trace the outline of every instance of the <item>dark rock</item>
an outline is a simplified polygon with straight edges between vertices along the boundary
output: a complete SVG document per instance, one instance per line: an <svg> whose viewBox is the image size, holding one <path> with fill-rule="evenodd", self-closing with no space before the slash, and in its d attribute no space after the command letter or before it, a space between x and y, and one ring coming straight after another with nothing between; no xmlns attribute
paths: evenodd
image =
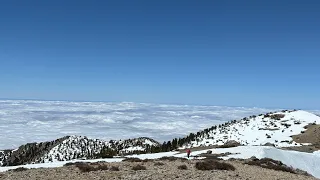
<svg viewBox="0 0 320 180"><path fill-rule="evenodd" d="M266 143L262 146L268 146L275 147L275 144L271 143L267 142L269 143Z"/></svg>

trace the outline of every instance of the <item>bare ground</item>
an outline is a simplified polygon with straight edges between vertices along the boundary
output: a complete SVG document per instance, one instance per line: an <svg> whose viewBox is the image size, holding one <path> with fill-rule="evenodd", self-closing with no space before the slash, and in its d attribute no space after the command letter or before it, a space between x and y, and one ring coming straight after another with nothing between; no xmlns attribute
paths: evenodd
<svg viewBox="0 0 320 180"><path fill-rule="evenodd" d="M320 150L320 125L313 125L311 124L305 127L306 129L304 132L297 135L292 136L292 137L295 142L302 143L311 143L312 145L299 146L295 147L285 147L281 149L289 150L293 150L303 152L313 153L312 152Z"/></svg>
<svg viewBox="0 0 320 180"><path fill-rule="evenodd" d="M240 179L247 180L258 180L262 179L267 180L279 180L277 179L286 180L312 180L317 178L308 176L295 174L267 169L261 167L244 164L238 161L224 161L233 165L236 169L235 171L217 170L202 171L195 168L195 164L201 160L194 160L184 161L180 160L172 161L158 161L142 162L128 162L106 163L102 163L109 167L114 166L119 167L119 171L103 170L87 172L82 172L75 166L71 166L55 168L46 168L34 169L18 172L8 172L0 173L0 180L78 180L90 180L94 179L98 180L119 179L128 179L132 180L145 179L174 179L179 180L188 179L205 180L226 179L236 180ZM146 170L142 170L136 171L132 170L132 166L141 165L146 167ZM187 169L185 170L177 168L182 165L186 165Z"/></svg>
<svg viewBox="0 0 320 180"><path fill-rule="evenodd" d="M306 131L303 132L305 133L300 133L302 134L292 136L292 137L295 142L302 143L312 143L313 145L320 144L320 125L308 125Z"/></svg>

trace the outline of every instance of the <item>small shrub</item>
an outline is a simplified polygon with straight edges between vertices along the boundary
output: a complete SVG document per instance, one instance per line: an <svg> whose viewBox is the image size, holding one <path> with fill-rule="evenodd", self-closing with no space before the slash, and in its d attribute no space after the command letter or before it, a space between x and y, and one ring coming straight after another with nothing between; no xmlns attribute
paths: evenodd
<svg viewBox="0 0 320 180"><path fill-rule="evenodd" d="M245 164L259 166L264 168L271 169L278 171L281 171L288 172L296 174L296 171L292 168L285 165L280 161L278 161L269 158L265 158L258 160L254 161L250 161Z"/></svg>
<svg viewBox="0 0 320 180"><path fill-rule="evenodd" d="M222 162L211 160L207 160L209 161L205 161L197 162L195 165L196 169L201 170L229 170L234 171L235 169L236 168L232 165L224 162Z"/></svg>
<svg viewBox="0 0 320 180"><path fill-rule="evenodd" d="M76 164L76 167L82 172L88 172L95 171L98 169L96 168L95 167L90 165L86 163L82 163L80 164Z"/></svg>
<svg viewBox="0 0 320 180"><path fill-rule="evenodd" d="M175 161L179 160L183 161L187 161L187 159L178 157L168 156L164 156L166 157L162 157L158 159L161 160L165 161L166 160L171 161Z"/></svg>
<svg viewBox="0 0 320 180"><path fill-rule="evenodd" d="M164 163L160 162L155 162L154 165L157 166L161 166L166 165Z"/></svg>
<svg viewBox="0 0 320 180"><path fill-rule="evenodd" d="M100 165L95 169L100 170L108 170L109 169L107 165L105 163L104 165Z"/></svg>
<svg viewBox="0 0 320 180"><path fill-rule="evenodd" d="M124 162L142 162L142 160L138 158L127 158L122 161Z"/></svg>
<svg viewBox="0 0 320 180"><path fill-rule="evenodd" d="M188 169L186 165L181 165L177 167L179 168L177 169L182 170L187 170Z"/></svg>
<svg viewBox="0 0 320 180"><path fill-rule="evenodd" d="M65 164L62 166L71 166L75 164L73 163L69 163L71 162Z"/></svg>
<svg viewBox="0 0 320 180"><path fill-rule="evenodd" d="M232 144L228 145L221 145L217 147L219 148L228 148L237 147L239 145L235 145Z"/></svg>
<svg viewBox="0 0 320 180"><path fill-rule="evenodd" d="M151 159L146 159L142 160L142 162L153 162L155 160Z"/></svg>
<svg viewBox="0 0 320 180"><path fill-rule="evenodd" d="M90 165L98 166L102 163L97 162L91 162Z"/></svg>
<svg viewBox="0 0 320 180"><path fill-rule="evenodd" d="M16 172L20 172L28 170L28 168L20 167L15 169L13 169L9 171Z"/></svg>
<svg viewBox="0 0 320 180"><path fill-rule="evenodd" d="M82 172L87 172L96 171L103 170L107 170L109 169L107 165L105 164L93 163L89 163L77 162L75 163L67 163L68 165L66 166L74 165Z"/></svg>
<svg viewBox="0 0 320 180"><path fill-rule="evenodd" d="M283 114L273 114L269 117L272 119L277 120L282 120L280 119L285 117L285 115Z"/></svg>
<svg viewBox="0 0 320 180"><path fill-rule="evenodd" d="M146 167L141 165L137 165L133 167L132 166L132 170L136 171L139 170L146 170Z"/></svg>
<svg viewBox="0 0 320 180"><path fill-rule="evenodd" d="M83 162L70 162L68 163L67 163L63 166L71 166L75 165L76 166L80 164L86 164Z"/></svg>
<svg viewBox="0 0 320 180"><path fill-rule="evenodd" d="M119 171L119 167L115 166L112 166L112 168L111 166L109 170L112 171Z"/></svg>

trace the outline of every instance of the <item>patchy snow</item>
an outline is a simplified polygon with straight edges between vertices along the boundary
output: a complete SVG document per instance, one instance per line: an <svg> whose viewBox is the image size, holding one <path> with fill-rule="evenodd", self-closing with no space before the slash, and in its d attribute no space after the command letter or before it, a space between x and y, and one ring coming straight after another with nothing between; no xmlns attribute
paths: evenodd
<svg viewBox="0 0 320 180"><path fill-rule="evenodd" d="M285 164L294 168L298 168L307 172L320 179L320 152L308 153L294 151L282 150L273 147L259 146L239 146L232 148L224 148L210 149L198 151L191 152L191 156L195 156L200 154L205 153L210 150L215 154L220 154L229 152L233 154L221 158L225 159L234 158L247 159L254 156L260 159L265 157L281 161ZM100 161L111 162L120 162L125 158L110 158L108 159L80 160L62 161L50 163L32 164L28 165L5 167L0 167L0 172L9 170L10 169L15 169L19 167L32 168L39 168L43 167L45 168L60 167L67 163L72 162L96 162ZM124 156L128 158L133 157L143 159L155 159L167 156L170 156L186 158L186 153L180 153L177 151L173 151L171 152L167 152L148 154L132 155Z"/></svg>
<svg viewBox="0 0 320 180"><path fill-rule="evenodd" d="M32 164L16 166L0 167L0 172L9 171L7 170L16 169L22 167L31 169L32 168L48 168L61 167L67 163L82 162L97 162L101 161L106 162L120 162L124 159L122 158L111 158L109 159L103 159L85 160L78 160L64 161L52 162L36 164Z"/></svg>
<svg viewBox="0 0 320 180"><path fill-rule="evenodd" d="M132 147L126 148L120 151L138 151L136 150L142 151L146 149L140 146L135 146L137 147Z"/></svg>
<svg viewBox="0 0 320 180"><path fill-rule="evenodd" d="M172 152L163 152L159 153L145 154L136 155L132 155L124 156L129 158L131 157L132 159L132 157L142 159L155 159L167 156L175 156L180 152L174 151Z"/></svg>
<svg viewBox="0 0 320 180"><path fill-rule="evenodd" d="M83 136L77 136L73 135L66 139L60 144L51 149L50 151L40 158L39 162L45 163L48 162L65 161L82 158L88 157L92 157L96 154L100 153L103 148L107 147L116 151L118 150L122 153L129 153L133 151L144 151L147 146L158 146L158 143L148 138L143 137L137 138L118 141L113 140L108 142L103 140L95 139L91 139L87 137Z"/></svg>
<svg viewBox="0 0 320 180"><path fill-rule="evenodd" d="M226 142L230 140L234 140L244 145L263 145L266 143L270 143L274 144L279 147L297 146L306 145L308 144L305 144L293 142L293 140L290 136L299 134L306 129L303 128L310 123L315 123L320 124L320 117L311 113L305 111L299 110L300 111L287 112L289 111L273 113L274 114L281 114L285 116L279 120L273 119L269 117L260 116L245 118L239 121L230 123L217 128L211 131L207 134L204 134L193 141L185 147L193 147L215 145L222 145Z"/></svg>
<svg viewBox="0 0 320 180"><path fill-rule="evenodd" d="M260 159L263 158L269 158L280 161L289 166L303 170L320 179L320 152L310 153L301 152L295 151L283 150L272 147L262 146L239 146L232 148L224 148L210 149L199 151L192 152L191 155L193 156L205 153L210 150L215 154L227 153L228 152L232 153L232 154L221 158L226 160L231 158L248 159L253 156ZM173 156L180 157L184 157L184 154L177 154Z"/></svg>

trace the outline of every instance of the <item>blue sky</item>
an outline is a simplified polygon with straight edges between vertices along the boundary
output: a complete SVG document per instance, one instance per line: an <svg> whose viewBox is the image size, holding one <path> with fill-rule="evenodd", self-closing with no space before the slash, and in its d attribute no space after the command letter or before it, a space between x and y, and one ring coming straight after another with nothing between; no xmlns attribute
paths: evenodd
<svg viewBox="0 0 320 180"><path fill-rule="evenodd" d="M196 104L240 106L278 107L319 109L320 49L320 2L316 1L199 1L151 1L147 0L131 1L63 1L59 0L51 1L19 1L1 1L0 15L0 97L11 99L87 100L88 101L126 101L160 103Z"/></svg>

